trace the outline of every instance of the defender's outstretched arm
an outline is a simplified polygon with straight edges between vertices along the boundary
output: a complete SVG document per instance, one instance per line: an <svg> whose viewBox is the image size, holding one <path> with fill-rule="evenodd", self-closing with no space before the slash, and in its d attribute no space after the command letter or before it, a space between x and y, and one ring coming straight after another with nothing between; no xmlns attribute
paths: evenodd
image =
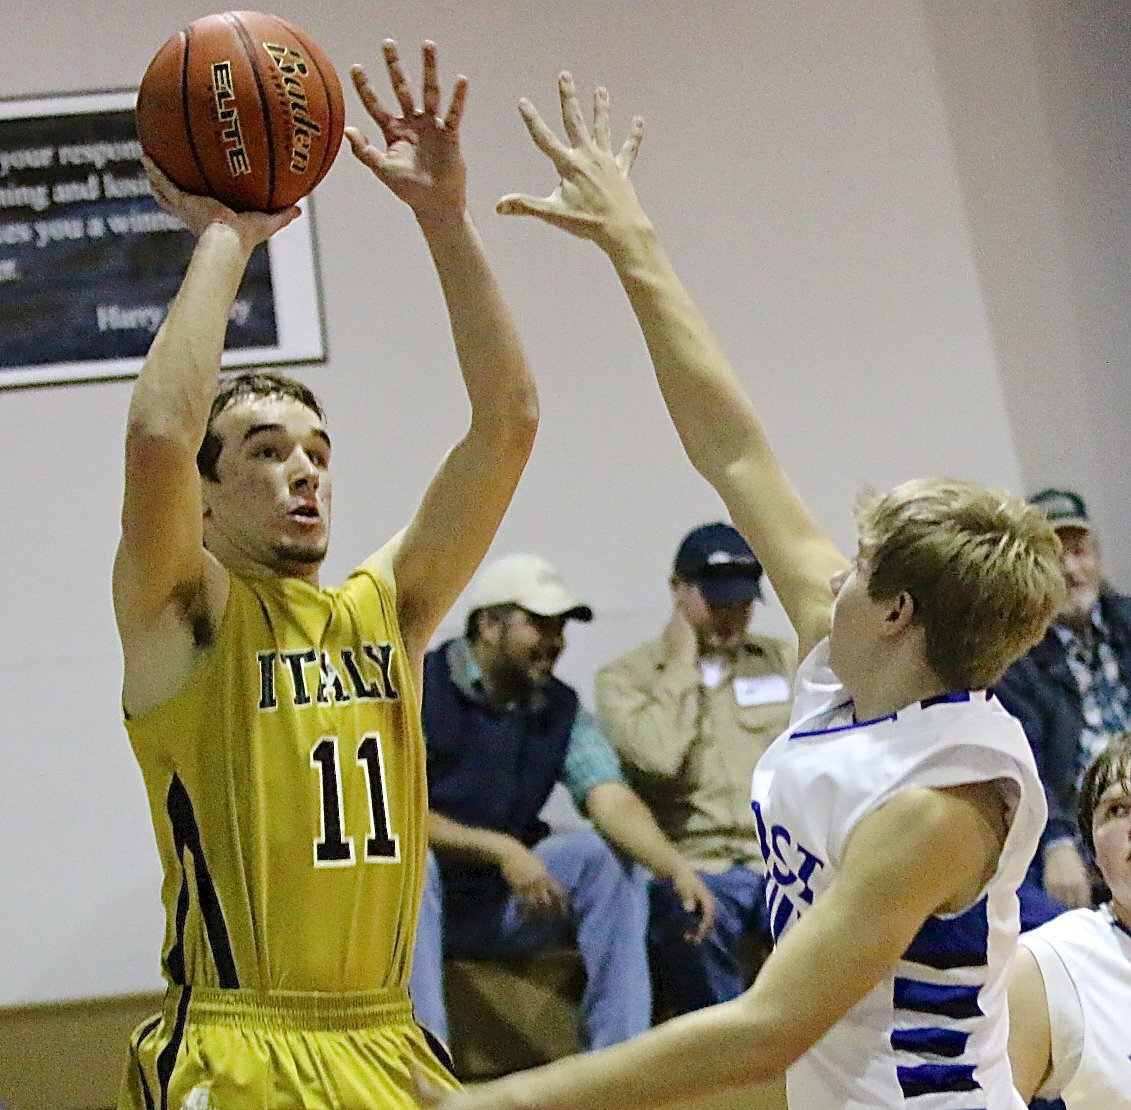
<svg viewBox="0 0 1131 1110"><path fill-rule="evenodd" d="M512 194L498 201L500 214L530 215L597 244L610 258L632 305L647 344L667 407L691 461L723 498L736 525L759 556L799 636L802 657L828 631L832 597L828 582L847 562L807 508L776 459L759 418L709 325L684 289L628 177L643 135L643 121L636 117L619 152L612 151L609 99L605 89L595 91L592 129L583 118L572 78L565 72L558 78L566 145L550 130L528 99L520 102L520 111L535 144L547 155L562 179L552 193L543 198Z"/></svg>

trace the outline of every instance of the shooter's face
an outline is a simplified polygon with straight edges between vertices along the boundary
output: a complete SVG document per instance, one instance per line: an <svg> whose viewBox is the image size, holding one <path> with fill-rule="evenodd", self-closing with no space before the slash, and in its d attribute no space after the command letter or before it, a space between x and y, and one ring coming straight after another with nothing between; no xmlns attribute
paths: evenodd
<svg viewBox="0 0 1131 1110"><path fill-rule="evenodd" d="M330 442L321 417L297 400L287 397L254 398L235 402L215 419L214 429L223 443L216 466L217 482L202 479L206 545L221 562L232 569L315 580L328 546L331 502Z"/></svg>

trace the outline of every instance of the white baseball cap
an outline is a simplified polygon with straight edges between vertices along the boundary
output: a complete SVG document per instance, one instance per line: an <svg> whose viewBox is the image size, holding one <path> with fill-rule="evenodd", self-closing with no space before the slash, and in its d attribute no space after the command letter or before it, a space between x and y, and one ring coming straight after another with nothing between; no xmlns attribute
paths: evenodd
<svg viewBox="0 0 1131 1110"><path fill-rule="evenodd" d="M469 612L497 605L514 604L538 616L561 616L587 622L593 619L592 609L575 598L566 588L559 572L546 560L538 555L521 553L505 556L483 567L473 582L468 593Z"/></svg>

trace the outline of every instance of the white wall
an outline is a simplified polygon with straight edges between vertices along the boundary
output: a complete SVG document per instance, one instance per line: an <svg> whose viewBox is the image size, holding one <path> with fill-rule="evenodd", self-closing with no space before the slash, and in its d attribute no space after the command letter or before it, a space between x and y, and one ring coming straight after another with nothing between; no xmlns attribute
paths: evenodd
<svg viewBox="0 0 1131 1110"><path fill-rule="evenodd" d="M494 217L494 198L510 190L547 191L554 182L513 109L526 92L551 116L556 71L571 66L582 88L608 83L620 126L640 110L650 125L635 176L642 198L760 405L783 459L836 537L851 544L850 500L863 482L883 487L914 474L951 472L1015 488L1056 476L1016 446L1004 387L1006 315L1024 307L993 296L1026 252L997 261L990 282L981 237L994 231L970 199L978 120L956 127L951 56L963 43L955 7L908 0L653 3L385 0L380 21L358 0L307 6L290 0L274 10L313 30L342 72L357 59L375 66L380 37L399 37L409 59L422 36L436 37L447 79L458 69L473 82L464 131L474 212L516 312L541 386L544 418L537 447L495 550L535 549L553 557L599 614L592 627L574 626L561 672L588 692L595 666L662 626L667 610L666 577L674 545L689 525L720 515L718 499L688 467L667 421L626 303L598 251L540 225ZM11 574L0 627L0 663L7 681L0 787L0 1004L136 990L156 985L159 938L158 876L142 787L117 715L120 668L109 599L128 383L0 392L0 434L7 461L0 557ZM324 398L335 435L336 524L326 578L333 581L405 521L465 414L436 283L408 215L345 154L317 192L317 216L331 361L299 372ZM110 0L13 0L0 46L1 93L13 95L132 86L163 38L204 11L182 1L130 6ZM1061 57L1056 23L1031 24L1027 5L1001 2L996 25L1035 43L1025 75L1041 88L1050 60L1072 72L1082 61ZM1046 210L1068 223L1056 189L1021 201L1022 235L1035 235ZM1024 127L1042 147L1049 127L1039 103L1011 102L1010 128ZM1018 443L1055 429L1064 412L1027 406ZM1108 444L1070 476L1098 499ZM1084 187L1072 200L1094 231L1112 200ZM1049 263L1077 273L1087 267L1086 251L1066 236ZM1085 359L1084 317L1063 321L1062 349ZM1080 390L1122 388L1122 366L1107 379L1078 374ZM1074 428L1105 409L1104 397L1087 395ZM1126 335L1111 331L1102 348L1126 354ZM1094 322L1107 287L1097 276L1090 303ZM1051 149L1041 169L1054 176L1064 152ZM1107 137L1093 134L1088 149L1101 162ZM1104 424L1127 446L1127 421Z"/></svg>
<svg viewBox="0 0 1131 1110"><path fill-rule="evenodd" d="M1131 536L1127 506L1131 498L1131 468L1126 463L1131 437L1131 178L1131 9L1119 0L1078 0L1034 3L1029 0L985 0L975 5L929 3L929 25L985 298L988 321L1027 490L1061 484L1083 492L1102 535L1109 577L1125 590L1131 581Z"/></svg>

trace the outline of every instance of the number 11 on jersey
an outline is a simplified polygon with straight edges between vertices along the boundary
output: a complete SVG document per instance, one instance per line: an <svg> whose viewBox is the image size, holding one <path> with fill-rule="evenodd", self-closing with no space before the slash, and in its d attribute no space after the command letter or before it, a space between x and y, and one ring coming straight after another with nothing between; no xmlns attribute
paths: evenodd
<svg viewBox="0 0 1131 1110"><path fill-rule="evenodd" d="M319 867L343 867L355 864L354 840L344 834L344 812L338 736L323 736L313 747L310 756L311 766L320 773L321 836L314 841L314 866ZM365 842L364 862L392 863L400 861L399 839L389 828L383 757L378 733L367 733L357 748L357 763L364 773L369 805L370 833Z"/></svg>

